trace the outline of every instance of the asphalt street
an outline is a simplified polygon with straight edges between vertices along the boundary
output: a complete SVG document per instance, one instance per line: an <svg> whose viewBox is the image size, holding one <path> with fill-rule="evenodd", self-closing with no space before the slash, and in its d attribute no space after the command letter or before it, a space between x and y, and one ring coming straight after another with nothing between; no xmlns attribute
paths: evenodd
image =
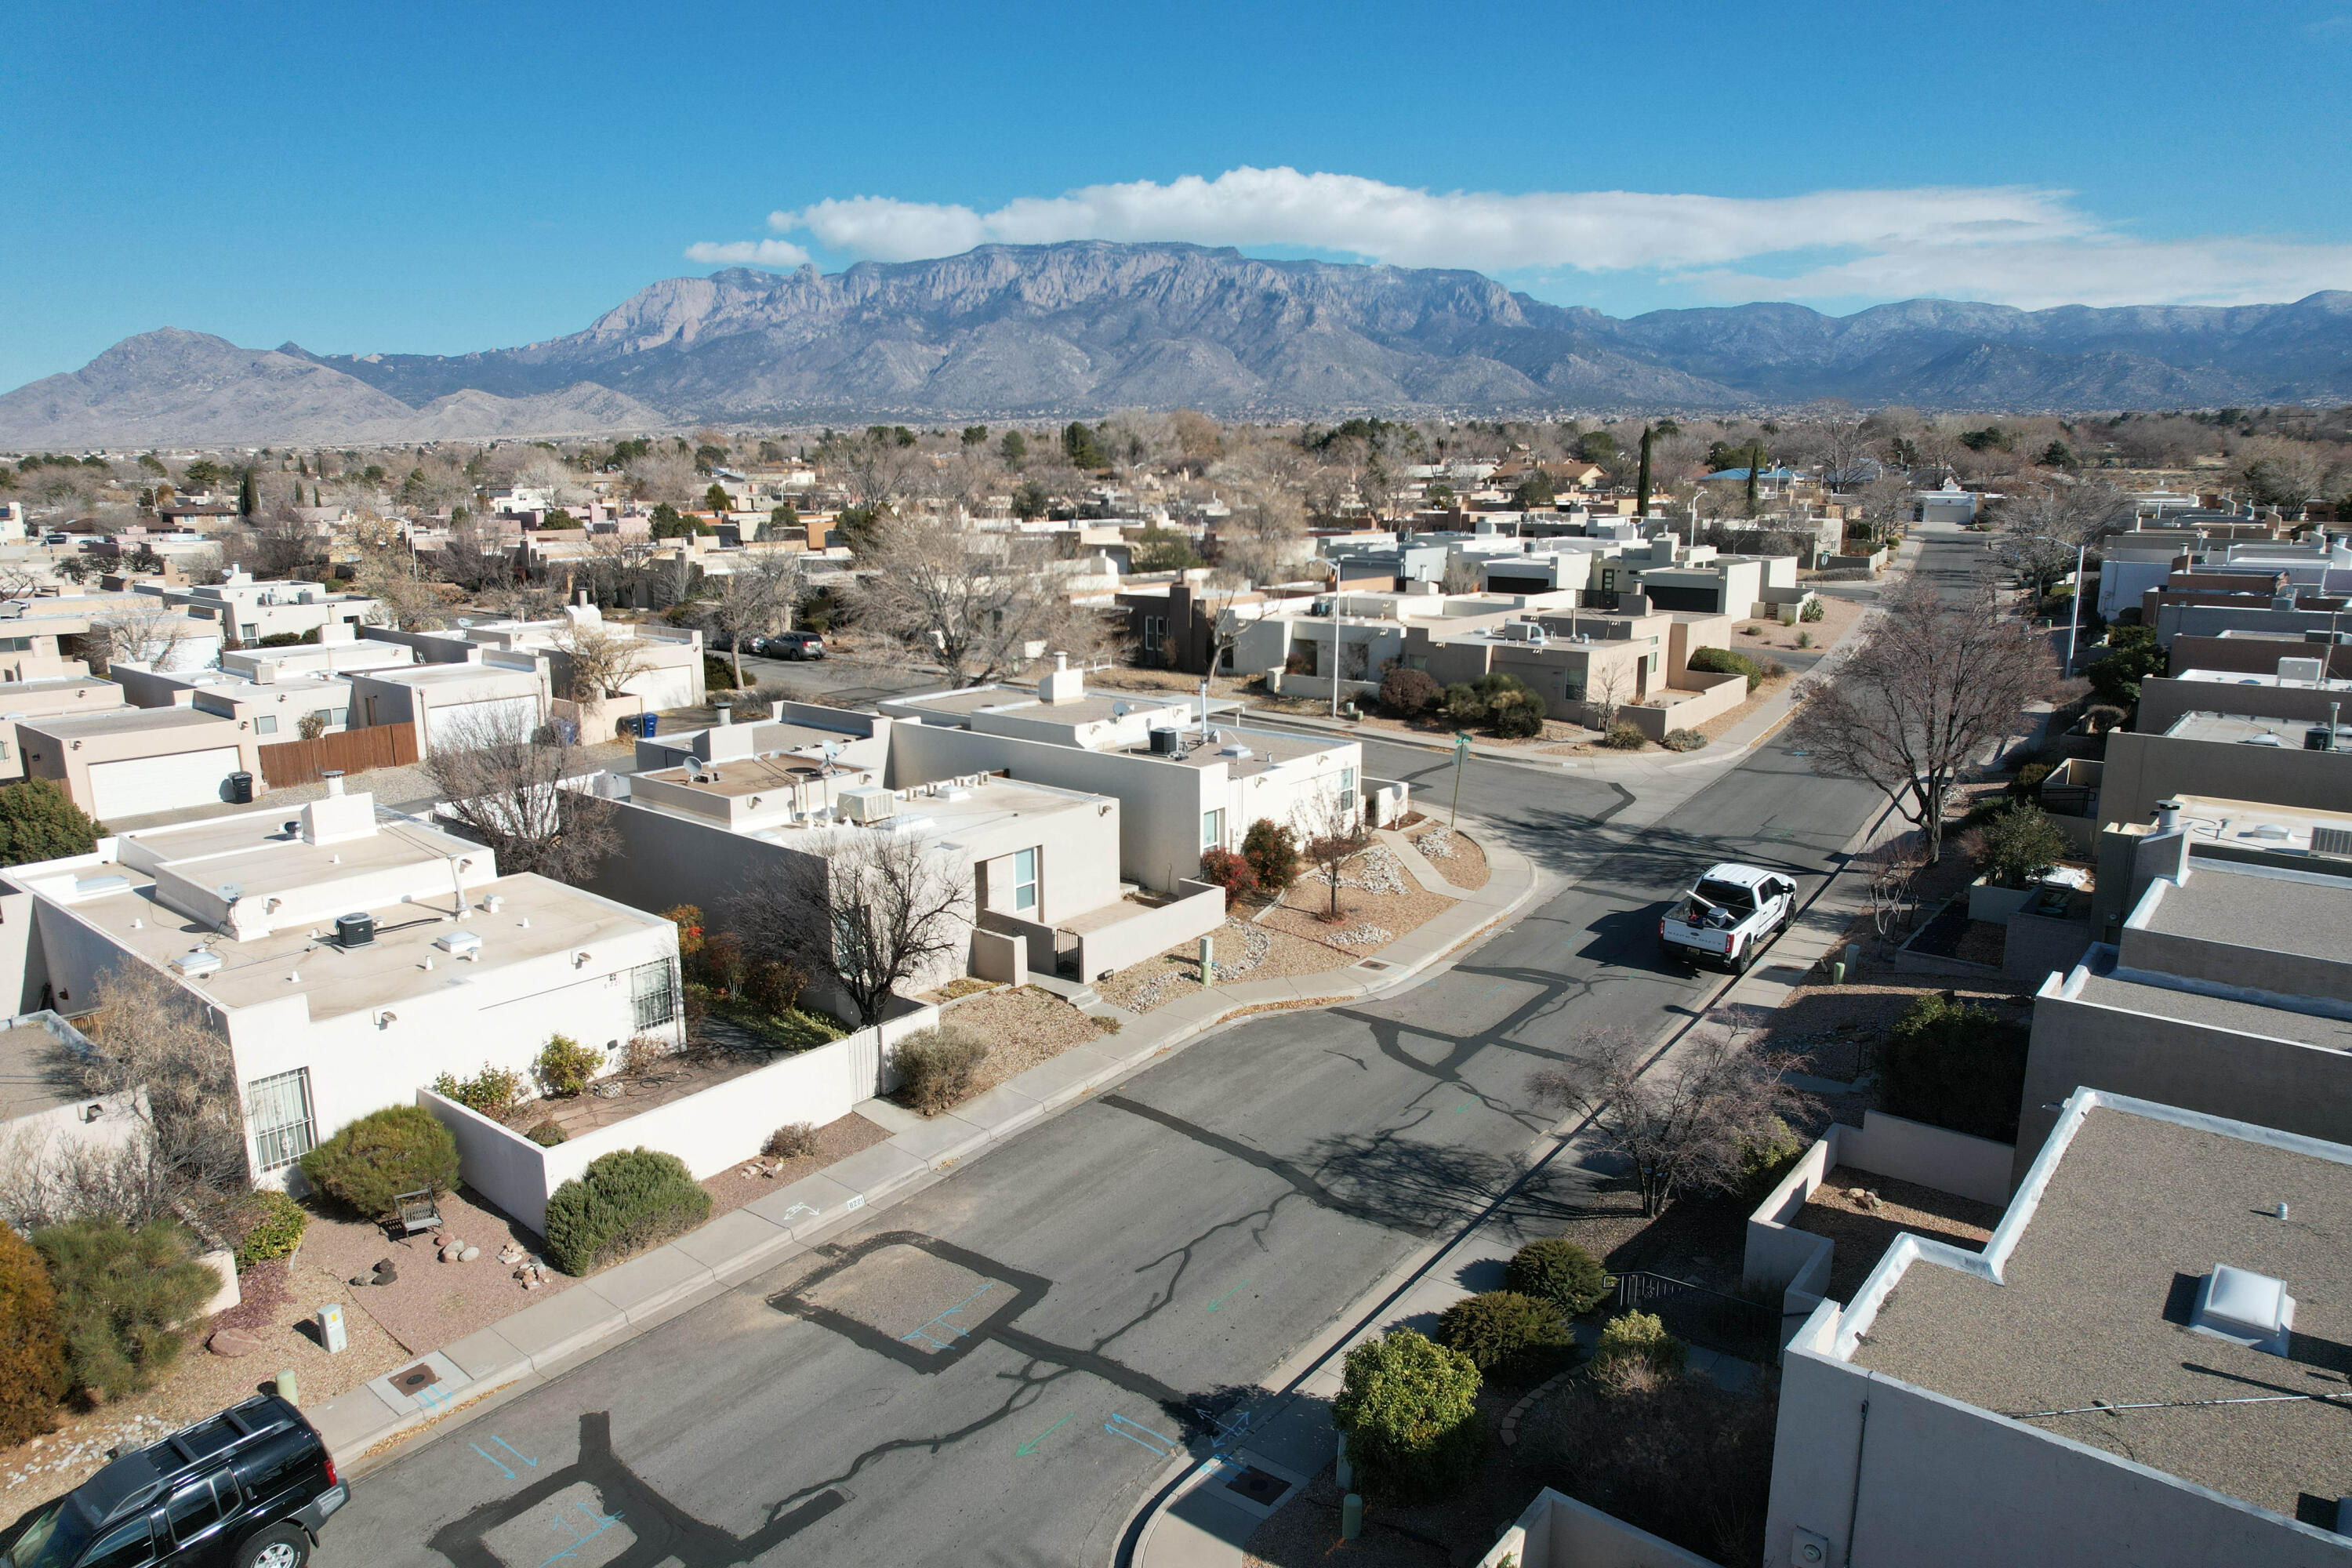
<svg viewBox="0 0 2352 1568"><path fill-rule="evenodd" d="M600 1565L888 1563L1101 1564L1112 1561L1122 1528L1173 1452L1252 1409L1254 1384L1416 1247L1461 1224L1507 1188L1550 1118L1529 1105L1526 1077L1604 1028L1655 1034L1689 1016L1721 979L1664 963L1654 941L1659 911L1708 862L1733 858L1788 871L1811 891L1881 798L1854 782L1825 779L1777 742L1682 790L1643 795L1573 773L1474 762L1464 783L1464 809L1513 837L1554 879L1549 895L1450 967L1363 1004L1241 1020L964 1165L859 1227L484 1415L453 1420L359 1482L317 1557L322 1564ZM1532 1235L1578 1209L1607 1173L1554 1164L1513 1197L1511 1219ZM1367 768L1411 777L1450 766L1441 754L1375 745ZM1940 543L1929 569L1964 568Z"/></svg>

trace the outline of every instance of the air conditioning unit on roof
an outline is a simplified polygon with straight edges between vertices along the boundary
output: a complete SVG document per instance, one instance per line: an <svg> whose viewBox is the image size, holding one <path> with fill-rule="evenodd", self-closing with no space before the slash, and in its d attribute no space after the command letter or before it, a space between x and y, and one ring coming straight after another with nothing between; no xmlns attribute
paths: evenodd
<svg viewBox="0 0 2352 1568"><path fill-rule="evenodd" d="M850 822L864 825L885 821L896 815L897 802L894 793L887 788L862 786L843 791L838 798L843 814Z"/></svg>

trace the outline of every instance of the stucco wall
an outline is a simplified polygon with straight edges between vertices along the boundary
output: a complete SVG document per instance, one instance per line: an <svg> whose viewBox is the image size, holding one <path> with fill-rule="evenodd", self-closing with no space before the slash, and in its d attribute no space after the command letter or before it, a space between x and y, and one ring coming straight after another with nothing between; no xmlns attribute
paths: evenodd
<svg viewBox="0 0 2352 1568"><path fill-rule="evenodd" d="M1829 1541L1828 1562L1939 1568L2071 1568L2088 1563L2129 1563L2135 1568L2201 1568L2222 1563L2264 1563L2266 1568L2342 1568L2352 1562L2352 1541L2288 1521L2127 1461L1836 1360L1823 1350L1839 1320L1833 1304L1824 1302L1788 1350L1782 1372L1764 1562L1788 1565L1794 1531L1806 1528ZM1849 1556L1847 1521L1854 1520Z"/></svg>
<svg viewBox="0 0 2352 1568"><path fill-rule="evenodd" d="M2332 703L2340 716L2352 713L2352 694L2312 687L2284 687L2155 678L2143 679L2141 701L2133 722L2137 732L2159 736L2186 712L2222 710L2248 716L2312 723L2326 726ZM2316 658L2326 649L2314 646L2309 655L2292 654L2280 656Z"/></svg>
<svg viewBox="0 0 2352 1568"><path fill-rule="evenodd" d="M1711 1563L1593 1507L1546 1487L1480 1561L1479 1568L1715 1568Z"/></svg>
<svg viewBox="0 0 2352 1568"><path fill-rule="evenodd" d="M1184 897L1160 909L1139 912L1137 917L1080 936L1081 975L1090 979L1127 967L1165 949L1218 930L1224 921L1223 890L1214 885L1187 879L1178 885Z"/></svg>
<svg viewBox="0 0 2352 1568"><path fill-rule="evenodd" d="M2102 816L2109 822L2138 823L2152 820L2156 802L2175 795L2193 795L2241 800L2256 799L2283 807L2340 810L2352 796L2352 752L2325 752L2172 738L2161 735L2118 731L2108 733L2101 793Z"/></svg>

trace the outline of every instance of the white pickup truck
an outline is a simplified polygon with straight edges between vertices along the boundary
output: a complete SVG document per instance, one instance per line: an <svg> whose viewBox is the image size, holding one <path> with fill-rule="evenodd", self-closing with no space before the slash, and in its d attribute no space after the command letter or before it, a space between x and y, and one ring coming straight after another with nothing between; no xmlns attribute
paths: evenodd
<svg viewBox="0 0 2352 1568"><path fill-rule="evenodd" d="M1795 909L1795 885L1789 878L1740 863L1719 863L1706 870L1691 891L1671 908L1660 921L1660 941L1669 955L1722 963L1734 973L1744 973L1762 948L1789 923Z"/></svg>

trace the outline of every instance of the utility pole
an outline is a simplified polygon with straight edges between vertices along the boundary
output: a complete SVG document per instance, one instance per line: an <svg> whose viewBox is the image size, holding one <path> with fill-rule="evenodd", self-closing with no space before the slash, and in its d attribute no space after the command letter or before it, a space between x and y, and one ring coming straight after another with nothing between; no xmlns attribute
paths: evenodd
<svg viewBox="0 0 2352 1568"><path fill-rule="evenodd" d="M1471 736L1465 731L1456 731L1454 738L1454 773L1452 805L1449 816L1449 832L1454 831L1458 822L1459 792L1464 764L1471 743Z"/></svg>

